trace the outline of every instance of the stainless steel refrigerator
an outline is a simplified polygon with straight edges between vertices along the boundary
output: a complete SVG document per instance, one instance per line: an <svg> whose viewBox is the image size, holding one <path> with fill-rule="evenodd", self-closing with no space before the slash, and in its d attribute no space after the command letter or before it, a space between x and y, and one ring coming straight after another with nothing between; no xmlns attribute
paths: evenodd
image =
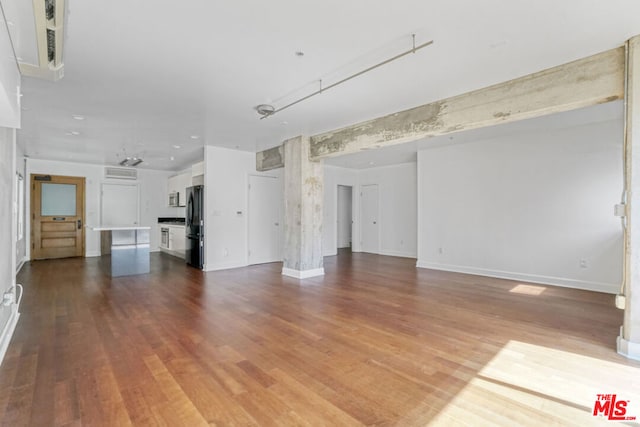
<svg viewBox="0 0 640 427"><path fill-rule="evenodd" d="M186 237L186 246L185 259L187 264L197 268L202 269L204 264L204 227L203 204L203 185L186 188L186 221L185 225Z"/></svg>

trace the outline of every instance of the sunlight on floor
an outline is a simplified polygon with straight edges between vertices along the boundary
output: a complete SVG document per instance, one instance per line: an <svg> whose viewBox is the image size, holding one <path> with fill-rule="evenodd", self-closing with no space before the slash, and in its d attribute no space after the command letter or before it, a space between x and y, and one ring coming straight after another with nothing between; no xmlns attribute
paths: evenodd
<svg viewBox="0 0 640 427"><path fill-rule="evenodd" d="M594 404L598 394L617 394L619 400L629 400L628 415L640 418L640 367L624 365L517 341L510 341L431 421L430 425L456 425L460 424L481 425L612 425L609 421L593 416ZM624 425L640 425L628 422Z"/></svg>
<svg viewBox="0 0 640 427"><path fill-rule="evenodd" d="M542 294L546 289L546 287L540 286L528 285L522 284L518 284L508 292L536 296Z"/></svg>

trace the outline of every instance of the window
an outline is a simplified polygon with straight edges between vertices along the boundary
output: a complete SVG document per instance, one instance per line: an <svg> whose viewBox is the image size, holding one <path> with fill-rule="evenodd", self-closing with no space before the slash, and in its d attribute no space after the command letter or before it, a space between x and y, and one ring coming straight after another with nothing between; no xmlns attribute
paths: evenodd
<svg viewBox="0 0 640 427"><path fill-rule="evenodd" d="M17 205L16 209L17 217L17 240L19 241L24 238L24 180L23 176L19 173L17 173L16 182L16 199Z"/></svg>

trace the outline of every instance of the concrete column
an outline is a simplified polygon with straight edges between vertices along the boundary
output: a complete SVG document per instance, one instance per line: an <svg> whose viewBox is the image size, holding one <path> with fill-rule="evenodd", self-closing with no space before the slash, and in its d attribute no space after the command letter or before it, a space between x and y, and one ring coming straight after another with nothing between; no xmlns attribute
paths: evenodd
<svg viewBox="0 0 640 427"><path fill-rule="evenodd" d="M625 234L625 270L624 275L626 283L624 323L617 341L618 352L632 359L640 360L640 36L636 36L628 41L628 49L626 65L627 79L625 102L626 125L625 144L625 164L627 195L627 204L626 208L627 226Z"/></svg>
<svg viewBox="0 0 640 427"><path fill-rule="evenodd" d="M284 179L285 183L284 194L285 207L284 224L285 236L283 274L289 276L302 279L324 274L322 248L323 199L324 195L323 180L323 165L321 161L313 162L309 160L309 137L298 136L284 142Z"/></svg>

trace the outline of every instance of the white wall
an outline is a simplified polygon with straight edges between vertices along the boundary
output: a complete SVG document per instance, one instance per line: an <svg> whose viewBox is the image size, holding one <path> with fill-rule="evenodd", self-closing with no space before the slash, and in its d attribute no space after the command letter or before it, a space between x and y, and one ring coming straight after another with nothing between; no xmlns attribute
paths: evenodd
<svg viewBox="0 0 640 427"><path fill-rule="evenodd" d="M113 182L118 183L130 181L104 179L104 165L99 165L32 159L27 160L27 178L30 183L30 174L45 174L82 177L86 177L85 192L85 224L91 226L100 224L101 183L106 182ZM140 199L140 225L151 226L151 251L159 250L160 237L157 222L157 217L167 217L176 216L176 208L168 207L167 179L173 172L138 169L138 179ZM100 256L100 234L87 229L85 252L85 256ZM28 207L30 205L30 185L27 185L28 191L26 195ZM30 221L27 221L27 236L30 236ZM30 241L28 241L27 250L27 256L30 257Z"/></svg>
<svg viewBox="0 0 640 427"><path fill-rule="evenodd" d="M360 189L363 185L374 184L379 185L379 198L380 254L415 258L417 254L417 210L416 163L406 163L397 165L364 169L350 169L326 165L324 171L325 183L323 238L323 250L324 256L337 255L337 191L338 185L353 186L352 209L353 220L352 251L357 252L361 251Z"/></svg>
<svg viewBox="0 0 640 427"><path fill-rule="evenodd" d="M622 124L619 120L576 127L568 130L545 130L475 142L423 150L418 153L419 183L419 235L418 266L590 289L615 293L621 280L622 232L619 219L613 216L613 205L619 201L622 185ZM582 259L587 267L580 267Z"/></svg>
<svg viewBox="0 0 640 427"><path fill-rule="evenodd" d="M384 255L417 258L417 180L416 173L417 167L416 163L406 163L397 165L366 169L359 171L359 186L378 184L380 210L378 217L378 223L380 231L380 254Z"/></svg>
<svg viewBox="0 0 640 427"><path fill-rule="evenodd" d="M233 150L211 146L205 146L205 210L204 214L205 220L205 270L210 271L244 266L248 265L248 189L249 175L273 176L278 178L282 188L282 169L261 173L255 170L255 153ZM280 205L284 204L282 195ZM279 224L283 224L282 217Z"/></svg>
<svg viewBox="0 0 640 427"><path fill-rule="evenodd" d="M15 180L15 131L11 129L0 127L0 248L0 300L5 293L15 286L16 253L15 248ZM0 363L3 358L17 320L17 308L15 304L7 307L0 304Z"/></svg>

